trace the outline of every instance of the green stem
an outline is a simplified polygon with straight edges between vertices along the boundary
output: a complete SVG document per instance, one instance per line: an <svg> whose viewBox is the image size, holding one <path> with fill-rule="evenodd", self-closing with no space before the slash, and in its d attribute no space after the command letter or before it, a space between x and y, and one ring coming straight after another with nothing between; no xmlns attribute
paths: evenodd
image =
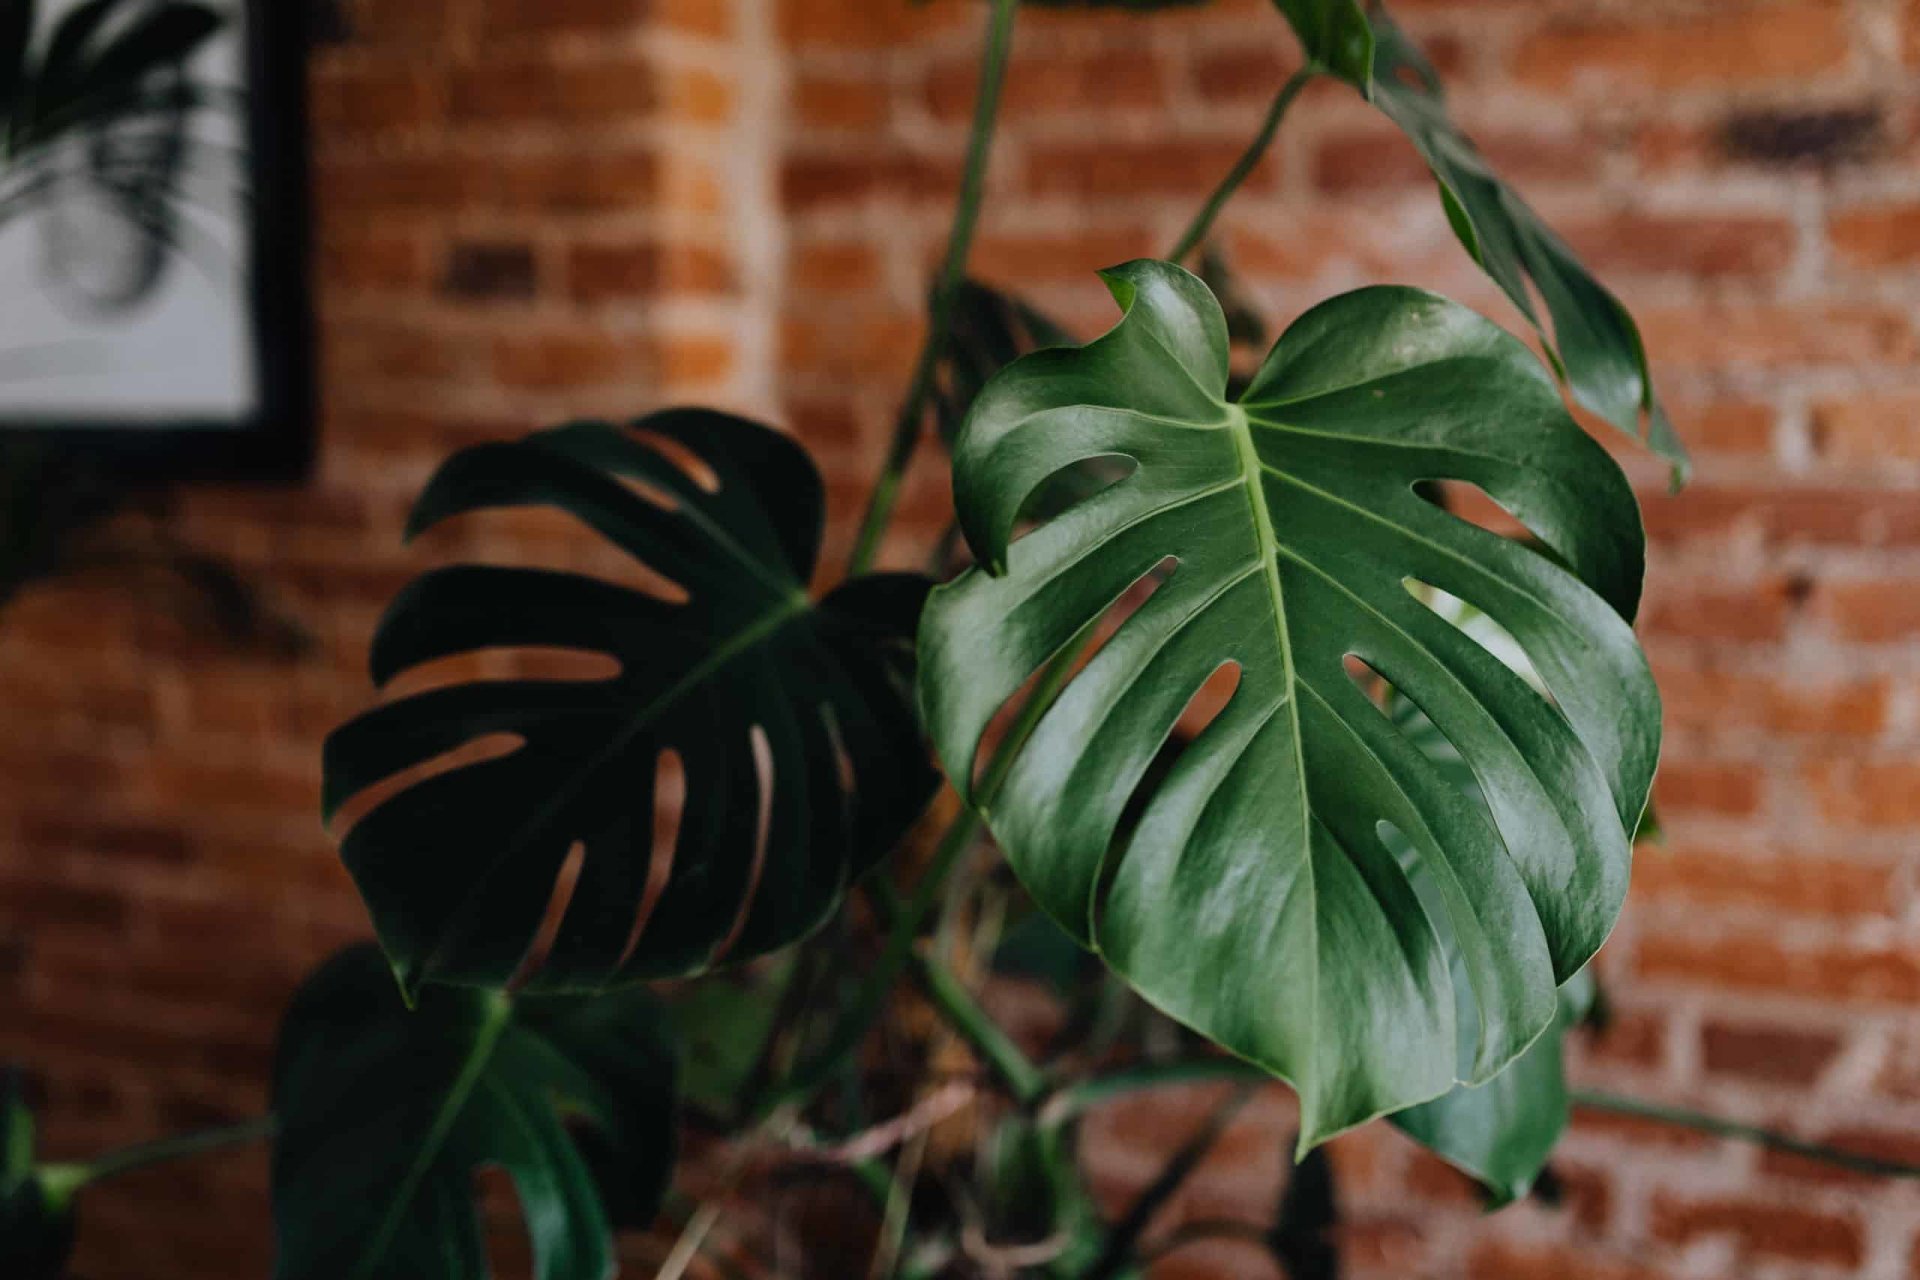
<svg viewBox="0 0 1920 1280"><path fill-rule="evenodd" d="M222 1127L131 1146L110 1152L85 1163L55 1164L42 1167L39 1178L49 1197L63 1204L85 1186L125 1173L162 1163L247 1144L270 1138L274 1130L274 1119L270 1116Z"/></svg>
<svg viewBox="0 0 1920 1280"><path fill-rule="evenodd" d="M1322 70L1317 64L1310 62L1286 81L1276 97L1260 130L1230 172L1216 189L1168 256L1169 261L1179 263L1191 255L1206 238L1224 207L1252 173L1270 148L1287 113L1302 90Z"/></svg>
<svg viewBox="0 0 1920 1280"><path fill-rule="evenodd" d="M978 223L1019 0L993 0L979 88L955 219L950 232L945 258L932 295L929 327L882 472L875 483L849 565L849 577L870 570L898 502L906 471L918 446L938 366L949 342L953 315Z"/></svg>
<svg viewBox="0 0 1920 1280"><path fill-rule="evenodd" d="M1024 744L1068 680L1090 630L1077 635L1053 660L993 755L976 793L977 806L965 806L945 831L912 897L894 917L884 950L821 1049L793 1072L784 1086L761 1104L761 1115L783 1105L803 1108L832 1078L842 1060L858 1046L882 1011L886 998L912 956L914 941L938 900L943 883L966 852L971 849L983 825L985 811L991 807Z"/></svg>
<svg viewBox="0 0 1920 1280"><path fill-rule="evenodd" d="M1048 1084L1044 1074L1008 1036L949 969L926 956L916 955L913 960L914 972L925 993L953 1029L962 1036L988 1066L1005 1082L1016 1101L1023 1107L1033 1106L1044 1096Z"/></svg>
<svg viewBox="0 0 1920 1280"><path fill-rule="evenodd" d="M1802 1141L1780 1133L1681 1108L1671 1107L1596 1091L1575 1090L1569 1100L1576 1106L1649 1120L1714 1135L1749 1142L1769 1150L1790 1154L1863 1174L1893 1178L1920 1179L1920 1166L1882 1159L1829 1146Z"/></svg>
<svg viewBox="0 0 1920 1280"><path fill-rule="evenodd" d="M1256 1083L1274 1080L1273 1074L1249 1062L1224 1057L1132 1065L1106 1075L1084 1079L1066 1086L1047 1100L1041 1112L1045 1124L1064 1124L1111 1100L1141 1091L1225 1081Z"/></svg>

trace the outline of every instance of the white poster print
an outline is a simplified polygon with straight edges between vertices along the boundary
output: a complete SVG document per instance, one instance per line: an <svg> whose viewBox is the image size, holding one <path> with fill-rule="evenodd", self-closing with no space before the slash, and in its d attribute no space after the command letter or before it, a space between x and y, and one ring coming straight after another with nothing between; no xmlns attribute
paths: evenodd
<svg viewBox="0 0 1920 1280"><path fill-rule="evenodd" d="M247 17L241 0L221 0L222 28L185 63L156 71L140 110L56 130L28 170L20 159L0 163L0 193L31 179L38 187L32 199L0 206L0 423L9 426L247 425L259 408L260 393L251 308L245 107ZM35 40L25 63L37 67L56 28L84 0L38 0ZM101 49L153 9L149 0L121 0L88 47Z"/></svg>

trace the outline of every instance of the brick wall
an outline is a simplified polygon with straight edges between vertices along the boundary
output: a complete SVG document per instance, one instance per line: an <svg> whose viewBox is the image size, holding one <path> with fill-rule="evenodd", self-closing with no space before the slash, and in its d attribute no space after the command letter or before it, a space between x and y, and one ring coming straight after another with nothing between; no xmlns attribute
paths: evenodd
<svg viewBox="0 0 1920 1280"><path fill-rule="evenodd" d="M380 605L418 567L455 551L605 563L546 520L489 521L404 551L397 536L407 499L449 448L579 413L627 413L686 398L777 414L808 438L828 471L841 549L903 383L960 164L983 5L947 0L358 0L314 65L325 409L319 470L300 492L202 488L179 497L177 532L249 569L316 638L311 656L278 660L214 645L107 577L37 588L0 622L0 1052L43 1069L53 1149L65 1155L259 1108L277 1008L310 962L366 926L316 817L318 737L367 701L362 655ZM1920 912L1913 885L1920 798L1920 167L1920 5L1874 0L1404 0L1395 8L1449 73L1460 117L1640 314L1664 389L1699 458L1695 488L1670 500L1655 468L1635 458L1654 542L1645 631L1669 704L1663 847L1643 850L1627 919L1605 956L1616 1024L1575 1066L1578 1080L1920 1158ZM1381 1130L1340 1144L1360 1274L1397 1277L1902 1276L1920 1268L1920 1200L1907 1188L1836 1176L1735 1145L1584 1115L1558 1163L1568 1203L1482 1219L1460 1181ZM1294 55L1266 0L1219 0L1204 10L1151 18L1035 11L1023 19L977 271L1025 290L1090 334L1109 316L1093 267L1165 249L1251 130ZM1277 321L1343 288L1383 278L1437 287L1508 321L1512 314L1458 252L1412 154L1344 90L1317 86L1224 224L1234 266ZM79 1272L94 1278L261 1275L268 1246L262 1160L243 1156L129 1180L88 1196ZM1279 1093L1258 1103L1183 1201L1183 1213L1264 1212L1279 1176L1289 1105ZM1091 1134L1101 1192L1120 1197L1206 1106L1199 1096L1108 1113ZM897 562L917 562L947 519L941 472L930 457L910 484ZM1192 1252L1166 1276L1266 1275L1250 1256Z"/></svg>

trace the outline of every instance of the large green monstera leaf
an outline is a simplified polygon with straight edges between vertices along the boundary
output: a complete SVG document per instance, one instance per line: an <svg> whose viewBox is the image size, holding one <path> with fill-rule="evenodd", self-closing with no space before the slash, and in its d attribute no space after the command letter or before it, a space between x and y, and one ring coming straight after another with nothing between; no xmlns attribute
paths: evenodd
<svg viewBox="0 0 1920 1280"><path fill-rule="evenodd" d="M406 590L382 622L371 657L376 682L445 657L503 649L562 650L614 658L618 672L600 678L476 680L411 694L341 727L326 744L326 811L373 787L386 788L341 844L399 978L410 992L426 981L545 990L593 990L620 981L688 972L777 949L809 933L920 813L935 783L911 704L910 642L927 584L917 576L877 575L851 581L816 602L808 596L822 525L822 484L808 456L794 441L763 426L716 413L678 410L643 419L634 433L603 424L578 425L456 454L433 479L413 514L413 532L474 510L541 505L561 507L686 593L681 602L580 574L470 564L431 571ZM545 959L531 975L520 972L572 849L581 848L578 876ZM684 769L685 799L671 843L656 831L656 777L668 752ZM420 777L420 769L504 735L508 748Z"/></svg>
<svg viewBox="0 0 1920 1280"><path fill-rule="evenodd" d="M958 513L981 566L933 594L921 632L921 701L950 776L986 814L1016 871L1045 908L1166 1012L1297 1085L1303 1101L1302 1144L1498 1074L1553 1021L1557 985L1578 971L1609 933L1625 897L1630 831L1644 806L1659 747L1659 698L1632 633L1645 549L1636 506L1618 466L1569 419L1546 372L1519 342L1467 310L1421 291L1378 287L1339 297L1307 314L1284 335L1238 404L1227 401L1228 343L1222 310L1200 281L1172 264L1143 261L1105 273L1125 318L1085 349L1036 353L1012 365L981 395L955 450ZM1030 679L1158 576L1158 585L1070 681L1022 746L996 795L977 792L973 765L991 721ZM1053 473L1095 455L1130 458L1136 470L1105 492L1013 541L1027 498ZM1462 795L1380 709L1369 670L1415 703L1466 757L1485 801ZM1414 594L1427 587L1474 604L1519 642L1552 696L1544 696ZM1452 517L1422 495L1429 481L1476 484L1533 529L1547 555ZM1222 668L1238 669L1232 698L1158 783L1134 795L1191 699ZM1449 945L1380 834L1384 823L1404 835L1437 888ZM1475 992L1477 1019L1457 1018L1450 969L1455 958Z"/></svg>
<svg viewBox="0 0 1920 1280"><path fill-rule="evenodd" d="M613 1227L644 1224L664 1190L674 1151L675 1061L659 1010L637 989L596 998L563 997L515 1002L495 993L435 988L410 1012L402 1003L376 947L345 951L308 980L286 1016L276 1063L273 1105L279 1128L272 1160L279 1280L482 1280L491 1274L473 1181L479 1169L500 1168L512 1181L529 1231L539 1280L609 1280L614 1274Z"/></svg>

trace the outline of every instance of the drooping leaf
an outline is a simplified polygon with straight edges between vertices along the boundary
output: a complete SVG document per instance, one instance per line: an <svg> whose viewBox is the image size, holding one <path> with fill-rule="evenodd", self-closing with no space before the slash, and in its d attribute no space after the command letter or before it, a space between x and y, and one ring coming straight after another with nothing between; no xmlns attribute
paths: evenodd
<svg viewBox="0 0 1920 1280"><path fill-rule="evenodd" d="M494 993L440 989L427 992L414 1012L404 1006L376 947L362 945L335 957L304 984L282 1026L272 1102L279 1126L272 1168L279 1280L482 1280L490 1274L473 1179L481 1168L501 1168L512 1180L530 1235L539 1280L609 1280L614 1274L613 1227L646 1221L665 1189L674 1150L675 1066L664 1022L652 999L638 989L599 997L511 1001Z"/></svg>
<svg viewBox="0 0 1920 1280"><path fill-rule="evenodd" d="M1308 59L1366 92L1373 79L1375 54L1375 36L1360 0L1275 0L1276 5L1292 26L1302 44Z"/></svg>
<svg viewBox="0 0 1920 1280"><path fill-rule="evenodd" d="M456 454L435 476L412 514L413 533L468 512L526 506L560 507L688 594L683 603L575 573L475 565L447 567L422 576L391 607L373 643L375 682L448 656L530 646L613 658L620 670L604 678L479 680L392 701L337 730L326 745L326 809L459 749L512 734L512 750L405 782L348 831L341 848L405 988L431 981L498 987L513 979L538 930L570 849L583 847L578 879L546 960L527 981L531 990L596 989L615 982L690 972L777 949L811 932L919 814L935 784L910 701L909 642L926 588L920 577L876 574L809 598L822 526L822 483L803 448L774 430L723 414L685 410L645 418L637 435L606 424L581 424ZM686 798L670 848L656 834L656 777L667 752L684 768ZM668 455L682 450L712 477L713 488ZM654 902L648 878L664 858L666 882Z"/></svg>
<svg viewBox="0 0 1920 1280"><path fill-rule="evenodd" d="M1685 477L1686 453L1659 401L1638 327L1624 305L1598 282L1564 242L1515 191L1497 175L1469 137L1450 120L1441 81L1429 61L1383 11L1372 20L1377 50L1372 80L1341 73L1364 92L1370 84L1373 101L1401 129L1433 170L1452 227L1472 256L1535 327L1577 401L1628 434L1640 439L1673 464L1676 485Z"/></svg>
<svg viewBox="0 0 1920 1280"><path fill-rule="evenodd" d="M1339 1225L1337 1186L1333 1164L1324 1149L1313 1150L1290 1171L1269 1237L1269 1250L1284 1269L1287 1280L1341 1280L1341 1257L1336 1233Z"/></svg>
<svg viewBox="0 0 1920 1280"><path fill-rule="evenodd" d="M74 1219L70 1195L48 1185L36 1161L35 1121L25 1098L21 1073L15 1068L0 1070L0 1274L15 1280L57 1280L62 1275L74 1241Z"/></svg>
<svg viewBox="0 0 1920 1280"><path fill-rule="evenodd" d="M1038 353L1008 368L980 398L955 451L957 509L982 569L934 592L921 631L921 698L947 771L972 802L975 753L1001 706L1164 562L1174 569L1071 681L1020 751L986 815L1008 858L1038 902L1163 1010L1300 1089L1305 1147L1348 1127L1496 1076L1553 1020L1556 986L1583 965L1609 933L1625 897L1629 831L1644 806L1660 741L1658 696L1632 633L1645 549L1636 505L1620 469L1568 417L1551 381L1523 345L1465 309L1414 289L1365 289L1319 306L1286 332L1240 402L1228 403L1226 321L1202 283L1173 264L1140 261L1105 274L1125 317L1110 334L1079 350ZM1449 786L1347 672L1350 654L1405 692L1463 751L1487 799L1478 806ZM1099 454L1132 459L1130 477L1009 545L1028 495L1060 468ZM1239 671L1232 698L1145 798L1130 837L1114 842L1121 815L1191 698L1223 667ZM1518 640L1553 695L1549 701L1416 596L1407 583L1424 583L1478 606ZM1469 1026L1455 1020L1449 950L1377 830L1383 822L1403 832L1434 879L1481 1016ZM1422 499L1420 485L1450 479L1478 485L1534 530L1552 557L1474 527Z"/></svg>

